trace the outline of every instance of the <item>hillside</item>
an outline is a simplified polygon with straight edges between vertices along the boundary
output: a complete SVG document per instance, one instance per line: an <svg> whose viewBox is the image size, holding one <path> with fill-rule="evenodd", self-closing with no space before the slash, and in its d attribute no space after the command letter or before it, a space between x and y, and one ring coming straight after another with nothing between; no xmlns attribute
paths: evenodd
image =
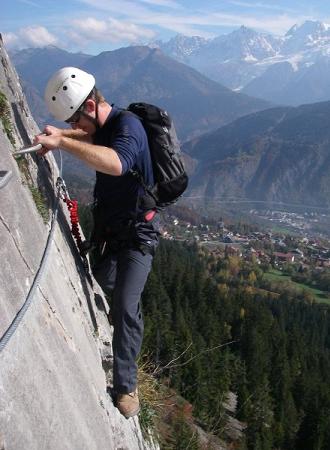
<svg viewBox="0 0 330 450"><path fill-rule="evenodd" d="M244 117L216 131L191 141L182 148L197 161L197 166L192 176L189 191L189 196L199 196L210 199L242 198L260 201L272 201L319 206L329 206L330 174L330 160L329 155L330 135L329 126L330 102L295 107L276 108Z"/></svg>
<svg viewBox="0 0 330 450"><path fill-rule="evenodd" d="M161 245L155 258L154 267L143 296L144 310L146 314L145 331L145 346L164 380L191 403L190 409L181 402L182 413L167 417L175 424L176 446L169 445L171 434L166 434L168 444L163 449L199 449L193 436L184 438L181 425L183 416L190 419L192 414L202 428L229 442L229 449L260 450L280 449L285 450L328 450L330 446L330 385L329 306L316 304L311 294L304 289L298 289L283 280L268 280L269 264L257 262L256 251L250 245L251 257L245 259L232 247L207 249L207 245L189 245L184 242L164 241ZM326 268L323 273L329 295L330 269ZM224 398L233 405L232 413L225 409ZM290 265L293 274L300 275L297 265ZM209 441L203 449L213 449ZM293 245L292 237L287 238L288 245Z"/></svg>

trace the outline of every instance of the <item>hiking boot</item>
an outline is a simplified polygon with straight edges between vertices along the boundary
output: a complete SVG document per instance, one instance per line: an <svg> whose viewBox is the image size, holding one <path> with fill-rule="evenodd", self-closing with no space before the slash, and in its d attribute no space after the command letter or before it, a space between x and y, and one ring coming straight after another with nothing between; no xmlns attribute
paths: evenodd
<svg viewBox="0 0 330 450"><path fill-rule="evenodd" d="M136 415L140 412L140 407L138 393L136 389L134 392L127 394L118 394L117 396L117 400L116 405L122 415L127 418L127 419Z"/></svg>

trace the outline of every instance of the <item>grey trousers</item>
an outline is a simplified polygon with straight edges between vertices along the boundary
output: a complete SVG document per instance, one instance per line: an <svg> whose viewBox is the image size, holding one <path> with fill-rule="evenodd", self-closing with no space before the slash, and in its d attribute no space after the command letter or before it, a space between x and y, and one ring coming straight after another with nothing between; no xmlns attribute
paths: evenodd
<svg viewBox="0 0 330 450"><path fill-rule="evenodd" d="M153 256L149 253L144 254L139 250L126 248L112 254L110 254L93 268L93 275L105 293L112 292L112 305L111 312L114 330L113 337L113 351L114 359L113 378L114 390L118 393L129 393L135 390L137 383L137 368L136 359L141 349L144 327L140 301L141 295L149 273L151 268Z"/></svg>

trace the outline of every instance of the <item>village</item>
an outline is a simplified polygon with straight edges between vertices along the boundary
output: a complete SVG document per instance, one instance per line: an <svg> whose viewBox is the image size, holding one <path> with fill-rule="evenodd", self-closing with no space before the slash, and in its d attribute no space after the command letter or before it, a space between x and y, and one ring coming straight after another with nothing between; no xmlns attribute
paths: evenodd
<svg viewBox="0 0 330 450"><path fill-rule="evenodd" d="M257 264L267 263L280 270L289 264L298 265L301 269L313 267L314 268L330 268L330 241L324 238L314 237L306 233L294 234L270 231L250 231L244 234L238 232L233 225L227 227L222 220L214 225L205 224L193 225L172 215L167 217L166 224L162 234L165 239L194 242L201 246L208 248L210 252L216 255L226 254L235 255L242 259L249 260L254 259Z"/></svg>
<svg viewBox="0 0 330 450"><path fill-rule="evenodd" d="M330 216L328 208L310 208L310 211L299 212L285 211L278 209L250 209L249 214L254 217L273 224L275 227L277 223L281 227L285 227L286 229L296 233L311 235L316 234L330 238L329 234L330 224Z"/></svg>

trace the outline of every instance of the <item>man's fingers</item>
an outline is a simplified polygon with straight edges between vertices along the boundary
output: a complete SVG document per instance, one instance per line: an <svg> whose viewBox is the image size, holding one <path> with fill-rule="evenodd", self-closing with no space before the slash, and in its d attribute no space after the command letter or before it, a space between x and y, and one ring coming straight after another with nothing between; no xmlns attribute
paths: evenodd
<svg viewBox="0 0 330 450"><path fill-rule="evenodd" d="M43 155L49 151L58 148L59 144L59 138L60 137L53 133L52 134L52 130L48 130L48 134L45 134L46 129L45 128L44 132L36 136L35 135L34 143L37 144L41 144L42 148L39 154Z"/></svg>
<svg viewBox="0 0 330 450"><path fill-rule="evenodd" d="M34 137L34 143L35 145L40 144L42 145L41 149L37 151L37 154L41 156L44 156L49 150L44 144L42 141L43 141L43 137L45 136L45 133L42 133Z"/></svg>
<svg viewBox="0 0 330 450"><path fill-rule="evenodd" d="M45 132L41 133L35 136L33 142L35 145L41 143L42 143L40 137L45 136L45 133L43 133Z"/></svg>
<svg viewBox="0 0 330 450"><path fill-rule="evenodd" d="M39 156L43 156L50 150L45 147L42 147L41 149L37 151L37 153Z"/></svg>

